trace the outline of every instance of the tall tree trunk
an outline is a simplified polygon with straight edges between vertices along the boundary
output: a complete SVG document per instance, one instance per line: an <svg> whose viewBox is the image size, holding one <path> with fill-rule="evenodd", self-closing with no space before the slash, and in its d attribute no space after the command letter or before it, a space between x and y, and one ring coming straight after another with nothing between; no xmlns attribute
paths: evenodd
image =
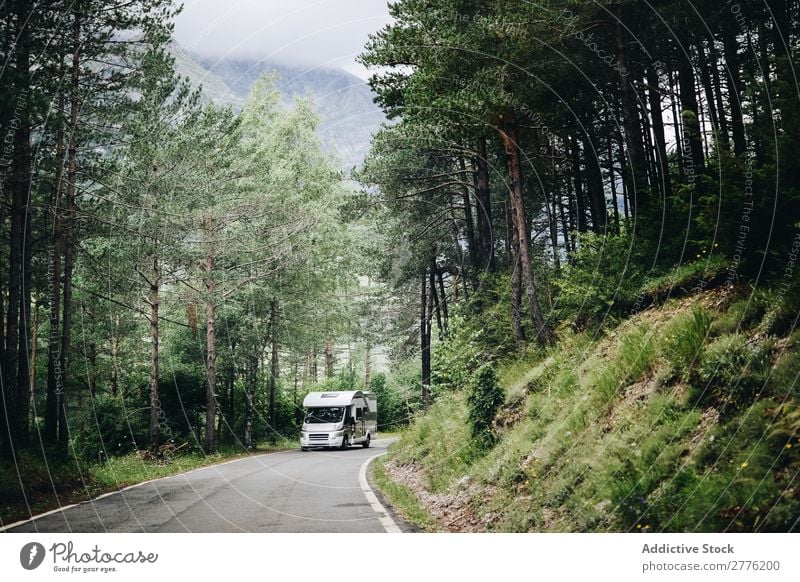
<svg viewBox="0 0 800 582"><path fill-rule="evenodd" d="M481 260L483 265L489 272L493 272L495 268L494 247L492 228L492 217L490 183L487 156L486 138L480 138L477 144L477 154L474 161L475 167L475 183L477 210L477 222L481 248Z"/></svg>
<svg viewBox="0 0 800 582"><path fill-rule="evenodd" d="M277 302L274 298L270 303L270 331L271 353L271 360L269 390L269 422L274 436L277 426L277 418L276 399L277 385L279 377L278 340L278 321Z"/></svg>
<svg viewBox="0 0 800 582"><path fill-rule="evenodd" d="M731 26L724 28L721 35L723 43L724 59L726 67L729 105L731 109L731 125L735 156L743 156L746 150L746 141L744 127L744 121L742 105L742 88L740 68L740 60L738 50L739 46L735 29Z"/></svg>
<svg viewBox="0 0 800 582"><path fill-rule="evenodd" d="M697 51L699 62L699 66L700 80L702 85L709 116L712 128L712 133L717 141L721 139L721 128L719 112L717 110L716 101L714 95L711 77L711 66L706 51L704 43L698 40L697 47Z"/></svg>
<svg viewBox="0 0 800 582"><path fill-rule="evenodd" d="M111 342L111 367L110 376L111 394L116 397L118 394L118 357L119 345L120 323L120 314L115 314L113 318L112 330L110 344Z"/></svg>
<svg viewBox="0 0 800 582"><path fill-rule="evenodd" d="M77 10L73 15L73 47L71 73L70 111L68 123L69 135L67 151L67 181L65 211L65 233L63 297L61 355L62 390L59 406L59 418L58 439L61 446L66 446L68 437L67 417L71 331L72 297L72 281L76 240L76 216L77 160L77 139L80 99L80 74L82 15Z"/></svg>
<svg viewBox="0 0 800 582"><path fill-rule="evenodd" d="M688 153L684 151L684 159L691 159L695 174L704 168L704 157L700 127L700 113L695 86L695 80L690 55L686 55L678 59L678 78L682 112L684 143L684 150L688 147L690 151ZM687 53L692 49L687 43Z"/></svg>
<svg viewBox="0 0 800 582"><path fill-rule="evenodd" d="M30 427L35 421L35 414L33 413L35 402L36 380L37 382L36 367L36 358L38 354L38 338L41 319L41 294L37 288L34 300L34 305L31 336L30 376L28 406L30 418L28 422Z"/></svg>
<svg viewBox="0 0 800 582"><path fill-rule="evenodd" d="M635 215L639 205L645 202L645 193L647 186L646 169L644 165L644 148L641 141L635 97L632 85L628 77L630 69L626 43L624 6L618 4L615 8L616 22L615 27L616 55L619 66L619 87L622 94L623 116L623 129L629 165L623 166L623 170L627 183L627 190L631 212Z"/></svg>
<svg viewBox="0 0 800 582"><path fill-rule="evenodd" d="M429 274L429 291L436 318L438 332L440 341L443 337L443 328L442 317L436 284L435 271L435 258L432 262L431 268Z"/></svg>
<svg viewBox="0 0 800 582"><path fill-rule="evenodd" d="M509 247L512 273L511 286L512 325L516 342L519 348L523 347L526 339L522 323L521 292L521 286L522 282L521 273L521 267L519 255L519 247L518 232L510 207L507 207L507 222L510 241Z"/></svg>
<svg viewBox="0 0 800 582"><path fill-rule="evenodd" d="M580 153L578 144L573 141L570 147L570 154L572 165L575 196L575 218L574 223L579 233L587 232L587 226L584 194L583 189L583 183L580 168Z"/></svg>
<svg viewBox="0 0 800 582"><path fill-rule="evenodd" d="M594 232L600 234L605 234L607 230L608 217L604 189L600 167L600 158L597 152L594 144L598 144L599 142L591 133L583 137L584 142L583 144L584 154L586 161L587 182L590 198L591 212Z"/></svg>
<svg viewBox="0 0 800 582"><path fill-rule="evenodd" d="M365 354L365 372L364 389L368 390L370 389L372 369L372 360L371 345L369 340L366 345ZM296 390L296 382L295 384L295 392Z"/></svg>
<svg viewBox="0 0 800 582"><path fill-rule="evenodd" d="M97 346L95 342L90 342L87 347L87 358L89 365L89 390L92 398L96 397L97 381Z"/></svg>
<svg viewBox="0 0 800 582"><path fill-rule="evenodd" d="M326 377L331 379L334 375L334 366L335 364L333 339L329 336L326 341L325 350Z"/></svg>
<svg viewBox="0 0 800 582"><path fill-rule="evenodd" d="M449 320L447 296L446 295L443 277L442 270L437 267L435 260L433 265L439 286L439 299L442 312L443 322L443 334L445 338L449 337Z"/></svg>
<svg viewBox="0 0 800 582"><path fill-rule="evenodd" d="M311 353L310 358L311 356L311 362L310 371L314 385L318 382L317 354L316 347L313 347Z"/></svg>
<svg viewBox="0 0 800 582"><path fill-rule="evenodd" d="M422 380L422 404L426 409L430 404L430 378L431 374L430 333L429 327L430 317L428 311L428 300L427 287L428 275L427 269L422 272L420 290L420 333Z"/></svg>
<svg viewBox="0 0 800 582"><path fill-rule="evenodd" d="M464 209L464 219L470 263L474 271L478 270L481 258L481 250L476 242L475 229L472 208L472 203L470 198L469 187L466 182L468 174L465 161L463 157L459 157L458 160L460 174L459 175L459 181L462 182L461 189L462 202Z"/></svg>
<svg viewBox="0 0 800 582"><path fill-rule="evenodd" d="M505 147L508 167L509 187L512 215L519 239L519 253L522 270L522 277L525 284L527 302L537 341L542 345L549 344L552 338L550 330L545 321L541 311L529 253L529 242L522 188L522 170L519 153L519 145L516 119L512 117L505 121L499 133Z"/></svg>
<svg viewBox="0 0 800 582"><path fill-rule="evenodd" d="M204 270L206 293L205 309L206 313L206 372L207 380L205 433L204 448L207 453L215 452L216 447L215 423L216 415L216 341L215 318L215 290L214 271L215 267L214 258L213 240L215 225L212 216L206 216L204 222L204 240L206 249L205 253Z"/></svg>
<svg viewBox="0 0 800 582"><path fill-rule="evenodd" d="M150 285L149 303L150 307L150 342L151 346L150 363L150 405L149 428L149 447L151 451L158 450L160 435L159 414L160 410L159 389L158 383L159 377L159 309L160 299L159 295L160 283L160 270L158 258L153 257L149 281Z"/></svg>
<svg viewBox="0 0 800 582"><path fill-rule="evenodd" d="M620 218L617 193L617 186L615 172L613 149L613 141L611 137L607 141L608 165L609 180L612 197L612 205L615 224L616 233L620 234Z"/></svg>
<svg viewBox="0 0 800 582"><path fill-rule="evenodd" d="M718 112L721 138L723 144L726 149L730 150L730 137L729 128L724 107L719 70L719 58L715 47L713 38L708 38L709 64L710 67L717 112Z"/></svg>
<svg viewBox="0 0 800 582"><path fill-rule="evenodd" d="M61 358L59 351L59 326L61 311L61 258L64 242L61 227L61 196L63 180L64 130L59 128L56 139L56 167L55 190L53 209L53 256L50 266L49 296L50 308L50 331L47 344L47 399L45 405L45 418L44 427L45 441L54 442L58 434L59 402L62 389ZM63 97L58 99L63 102Z"/></svg>
<svg viewBox="0 0 800 582"><path fill-rule="evenodd" d="M648 93L654 141L656 151L658 174L658 180L663 199L671 196L671 181L669 173L669 164L667 154L666 142L662 111L661 93L658 70L651 64L647 69L647 75Z"/></svg>
<svg viewBox="0 0 800 582"><path fill-rule="evenodd" d="M253 437L252 432L255 409L254 403L257 384L257 374L259 359L258 353L253 353L247 360L244 395L245 403L244 445L247 450L253 448Z"/></svg>

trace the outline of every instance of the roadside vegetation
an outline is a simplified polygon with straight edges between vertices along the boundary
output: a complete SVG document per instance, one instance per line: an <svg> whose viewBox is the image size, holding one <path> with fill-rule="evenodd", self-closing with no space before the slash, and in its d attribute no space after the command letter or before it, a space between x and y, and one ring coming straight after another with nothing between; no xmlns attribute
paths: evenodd
<svg viewBox="0 0 800 582"><path fill-rule="evenodd" d="M602 329L560 328L558 341L552 348L494 363L505 398L500 408L477 411L469 403L488 366L473 374L473 386L439 392L429 411L404 432L380 470L398 481L402 495L386 492L400 507L421 504L426 511L405 512L410 519L422 514L425 527L448 531L789 531L796 527L800 510L797 477L800 466L800 331L795 331L798 295L754 292L745 287L722 287L666 301ZM483 431L489 422L491 438ZM417 501L407 499L412 490Z"/></svg>

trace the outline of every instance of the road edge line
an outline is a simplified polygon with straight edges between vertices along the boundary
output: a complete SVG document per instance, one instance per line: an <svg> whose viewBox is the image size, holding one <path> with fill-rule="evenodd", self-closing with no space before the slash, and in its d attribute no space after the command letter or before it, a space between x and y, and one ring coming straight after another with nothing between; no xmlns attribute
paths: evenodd
<svg viewBox="0 0 800 582"><path fill-rule="evenodd" d="M386 451L375 455L367 459L361 466L359 470L359 481L362 491L373 510L378 514L378 518L387 533L402 533L402 531L397 525L388 511L379 500L370 486L368 482L366 473L370 463L377 458L386 454Z"/></svg>
<svg viewBox="0 0 800 582"><path fill-rule="evenodd" d="M216 467L243 460L265 455L279 454L287 451L273 451L261 453L254 455L246 455L218 463L198 467L179 473L162 477L158 477L141 482L132 484L116 490L106 492L96 497L61 507L0 527L0 533L8 533L10 529L33 522L50 515L68 510L81 505L90 504L107 497L120 494L126 491L162 480L183 476L194 472Z"/></svg>

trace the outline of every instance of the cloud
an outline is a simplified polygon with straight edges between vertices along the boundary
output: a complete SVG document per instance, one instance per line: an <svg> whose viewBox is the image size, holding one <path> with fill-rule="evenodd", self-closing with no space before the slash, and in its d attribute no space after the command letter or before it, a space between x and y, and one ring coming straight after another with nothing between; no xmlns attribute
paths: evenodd
<svg viewBox="0 0 800 582"><path fill-rule="evenodd" d="M234 0L222 3L218 0L185 0L183 12L176 19L175 36L178 43L191 52L214 57L236 57L261 58L292 65L315 65L345 69L364 78L367 72L354 59L362 50L369 33L377 31L390 21L386 0Z"/></svg>

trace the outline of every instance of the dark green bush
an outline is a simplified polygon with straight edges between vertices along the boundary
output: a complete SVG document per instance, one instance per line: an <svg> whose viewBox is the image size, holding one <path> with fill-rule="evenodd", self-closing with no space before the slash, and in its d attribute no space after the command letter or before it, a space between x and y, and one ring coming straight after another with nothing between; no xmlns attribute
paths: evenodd
<svg viewBox="0 0 800 582"><path fill-rule="evenodd" d="M72 448L77 456L84 461L102 461L109 457L128 453L147 444L147 434L146 415L121 397L101 395L94 399L92 404L83 408L76 418L71 419L70 428Z"/></svg>
<svg viewBox="0 0 800 582"><path fill-rule="evenodd" d="M494 439L492 424L499 409L505 400L503 391L499 384L496 369L492 364L485 364L478 369L474 376L467 399L468 417L472 435L478 442L487 445L491 444Z"/></svg>
<svg viewBox="0 0 800 582"><path fill-rule="evenodd" d="M698 371L698 377L704 385L705 397L710 397L725 405L730 405L732 410L751 404L756 393L765 383L768 371L772 363L775 346L773 340L766 340L752 347L747 344L744 336L737 334L720 337L705 349Z"/></svg>
<svg viewBox="0 0 800 582"><path fill-rule="evenodd" d="M635 303L643 280L642 274L632 255L633 237L629 234L601 236L589 233L579 235L577 251L571 255L570 263L562 270L561 277L556 281L559 292L555 308L563 317L572 319L581 325L591 322L602 322L609 316L618 316Z"/></svg>

